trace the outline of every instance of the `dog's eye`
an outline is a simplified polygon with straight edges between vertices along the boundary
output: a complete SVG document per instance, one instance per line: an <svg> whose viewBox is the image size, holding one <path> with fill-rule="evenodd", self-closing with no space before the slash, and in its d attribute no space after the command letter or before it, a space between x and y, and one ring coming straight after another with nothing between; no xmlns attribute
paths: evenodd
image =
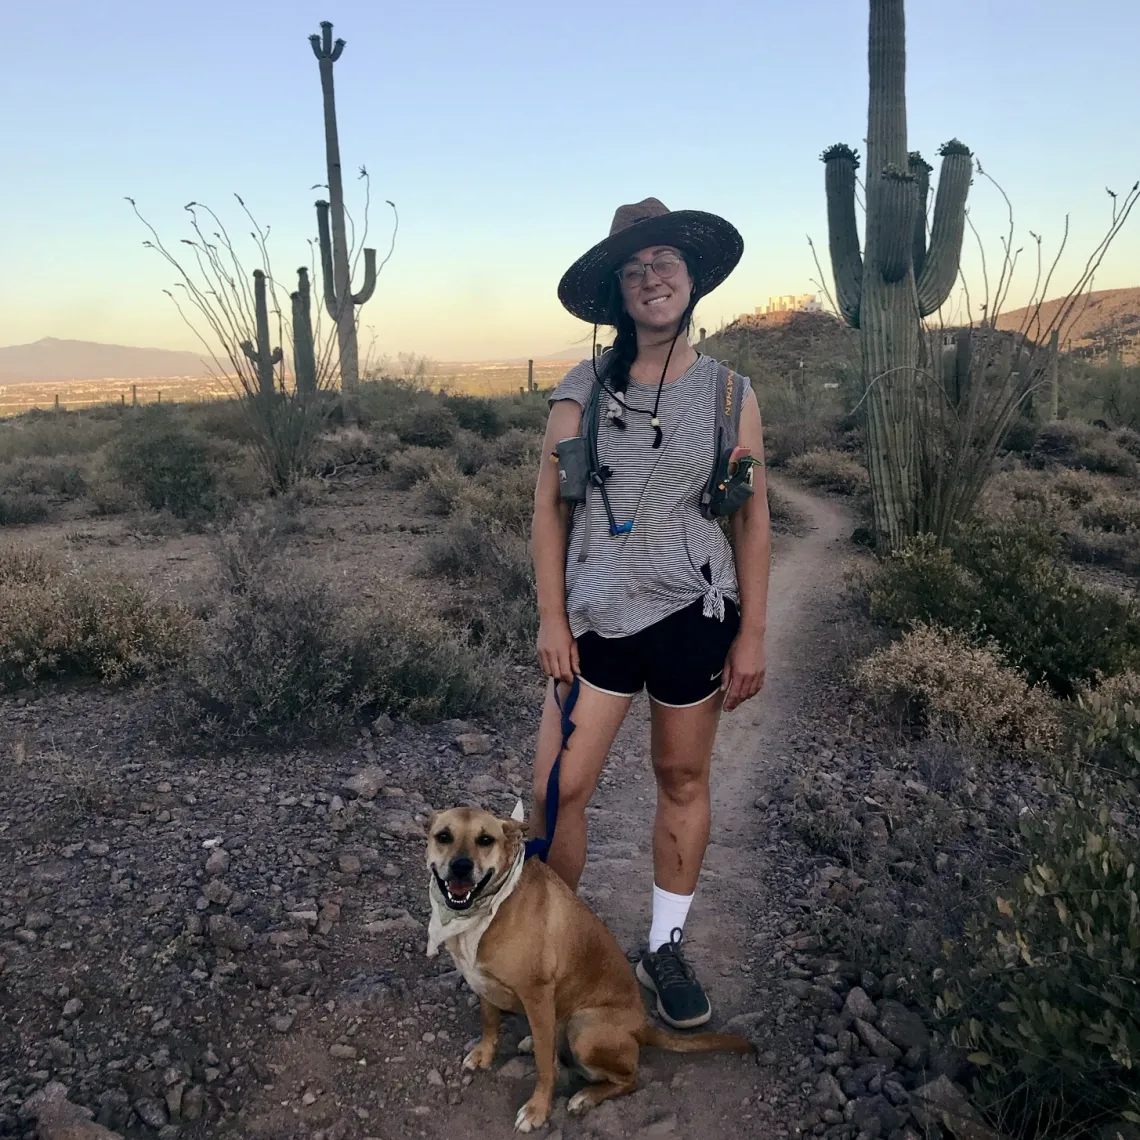
<svg viewBox="0 0 1140 1140"><path fill-rule="evenodd" d="M449 830L443 830L436 834L435 837L436 842L442 845L447 845L453 843L453 836Z"/></svg>
<svg viewBox="0 0 1140 1140"><path fill-rule="evenodd" d="M477 837L476 842L477 846L484 847L494 846L495 840L492 836L486 834L482 834Z"/></svg>

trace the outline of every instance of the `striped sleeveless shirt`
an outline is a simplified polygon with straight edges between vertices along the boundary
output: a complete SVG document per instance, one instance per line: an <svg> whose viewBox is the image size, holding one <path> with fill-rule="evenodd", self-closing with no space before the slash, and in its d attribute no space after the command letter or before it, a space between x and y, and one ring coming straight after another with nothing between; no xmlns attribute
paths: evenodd
<svg viewBox="0 0 1140 1140"><path fill-rule="evenodd" d="M704 615L724 620L724 598L740 604L732 549L716 521L703 518L698 502L715 460L716 360L702 353L680 378L662 386L659 411L663 440L661 448L653 449L654 432L648 414L626 413L626 430L615 427L604 412L610 398L603 392L600 399L598 442L599 461L613 470L606 486L618 525L633 519L632 533L613 537L598 488L591 487L585 504L574 504L566 561L567 614L573 637L591 630L604 638L630 636L703 598ZM549 397L549 403L569 398L584 408L594 382L594 366L589 358L572 367ZM631 380L625 397L630 408L652 409L657 386ZM749 379L738 376L740 400L748 395ZM589 532L587 557L579 560L587 527Z"/></svg>

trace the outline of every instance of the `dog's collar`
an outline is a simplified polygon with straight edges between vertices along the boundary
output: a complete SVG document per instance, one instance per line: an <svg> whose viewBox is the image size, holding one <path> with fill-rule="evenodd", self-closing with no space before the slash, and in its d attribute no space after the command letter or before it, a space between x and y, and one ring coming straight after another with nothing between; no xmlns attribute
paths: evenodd
<svg viewBox="0 0 1140 1140"><path fill-rule="evenodd" d="M428 932L427 957L437 956L440 944L446 940L468 932L479 926L479 937L493 919L498 909L518 884L525 862L525 845L520 843L511 867L498 886L484 894L468 910L457 912L449 908L434 876L430 875L429 896L431 911Z"/></svg>

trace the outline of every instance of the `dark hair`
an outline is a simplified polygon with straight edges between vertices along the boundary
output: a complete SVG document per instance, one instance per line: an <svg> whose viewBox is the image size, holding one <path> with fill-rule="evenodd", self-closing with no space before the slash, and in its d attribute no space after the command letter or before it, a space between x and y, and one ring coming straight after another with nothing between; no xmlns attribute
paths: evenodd
<svg viewBox="0 0 1140 1140"><path fill-rule="evenodd" d="M605 354L605 380L614 391L626 392L630 379L630 369L637 357L637 341L635 324L625 307L621 292L621 286L616 274L609 274L606 299L607 323L616 330L616 336L611 350ZM680 320L678 337L683 333L691 333L693 313L700 294L698 279L692 268L693 259L685 249L679 249L690 278L692 289L689 302Z"/></svg>

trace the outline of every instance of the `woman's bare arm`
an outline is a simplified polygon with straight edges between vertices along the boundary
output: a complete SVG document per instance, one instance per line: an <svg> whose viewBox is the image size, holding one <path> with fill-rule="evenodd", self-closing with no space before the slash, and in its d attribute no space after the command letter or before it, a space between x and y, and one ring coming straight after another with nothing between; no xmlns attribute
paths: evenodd
<svg viewBox="0 0 1140 1140"><path fill-rule="evenodd" d="M577 645L570 631L566 609L565 582L569 505L561 498L557 464L551 458L558 441L578 435L582 409L572 400L557 400L551 408L544 437L541 465L535 491L531 536L531 553L535 570L540 627L537 647L540 664L547 675L570 683L578 669Z"/></svg>
<svg viewBox="0 0 1140 1140"><path fill-rule="evenodd" d="M753 467L755 492L731 517L735 563L740 599L741 626L726 663L722 687L726 692L723 708L730 710L757 693L763 685L766 671L765 639L770 562L770 529L765 466ZM741 408L739 442L763 465L764 459L763 427L755 393L751 389Z"/></svg>

